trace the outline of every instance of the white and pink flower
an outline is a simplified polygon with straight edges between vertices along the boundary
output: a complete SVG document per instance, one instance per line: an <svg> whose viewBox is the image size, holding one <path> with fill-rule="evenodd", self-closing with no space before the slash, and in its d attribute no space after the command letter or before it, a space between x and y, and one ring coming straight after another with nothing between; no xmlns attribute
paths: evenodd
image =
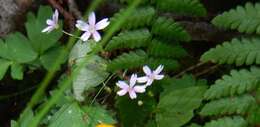
<svg viewBox="0 0 260 127"><path fill-rule="evenodd" d="M52 16L52 19L47 19L46 22L46 24L49 25L40 32L46 33L45 32L49 33L55 29L58 29L59 27L58 21L59 15L57 8Z"/></svg>

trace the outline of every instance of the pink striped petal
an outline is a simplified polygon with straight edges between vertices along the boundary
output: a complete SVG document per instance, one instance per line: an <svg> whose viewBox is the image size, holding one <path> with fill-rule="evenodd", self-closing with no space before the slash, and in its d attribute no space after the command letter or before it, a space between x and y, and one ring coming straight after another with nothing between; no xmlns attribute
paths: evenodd
<svg viewBox="0 0 260 127"><path fill-rule="evenodd" d="M106 18L100 21L96 24L96 30L100 30L103 29L108 26L110 22L108 22L108 18Z"/></svg>
<svg viewBox="0 0 260 127"><path fill-rule="evenodd" d="M96 42L100 41L101 40L101 36L96 30L93 34L93 37Z"/></svg>
<svg viewBox="0 0 260 127"><path fill-rule="evenodd" d="M96 17L94 12L91 12L88 18L88 21L89 25L94 26L95 26L96 21Z"/></svg>

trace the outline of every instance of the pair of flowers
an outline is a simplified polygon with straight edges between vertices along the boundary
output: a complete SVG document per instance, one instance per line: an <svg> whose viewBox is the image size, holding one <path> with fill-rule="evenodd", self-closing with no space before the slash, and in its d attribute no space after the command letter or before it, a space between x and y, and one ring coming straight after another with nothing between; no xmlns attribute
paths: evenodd
<svg viewBox="0 0 260 127"><path fill-rule="evenodd" d="M145 74L145 76L139 77L137 77L137 74L132 74L129 81L129 84L128 84L124 81L119 81L115 84L120 88L122 89L117 92L117 93L119 96L123 96L127 94L128 93L130 98L133 99L137 98L137 93L144 93L146 88L152 84L154 80L160 80L164 78L164 76L163 74L159 74L161 73L163 69L163 65L159 65L155 70L151 70L146 64L143 68L143 70ZM146 83L143 85L136 85L136 83Z"/></svg>
<svg viewBox="0 0 260 127"><path fill-rule="evenodd" d="M98 30L101 30L107 27L109 24L108 18L105 18L100 21L96 23L96 17L94 12L91 12L88 18L88 22L86 22L82 20L77 20L75 25L79 30L84 31L80 38L81 40L86 41L92 36L95 41L97 42L101 40L101 36ZM46 32L48 33L54 30L59 28L58 19L59 15L58 10L55 10L54 14L53 14L51 19L47 19L46 21L47 27L42 30L42 32Z"/></svg>

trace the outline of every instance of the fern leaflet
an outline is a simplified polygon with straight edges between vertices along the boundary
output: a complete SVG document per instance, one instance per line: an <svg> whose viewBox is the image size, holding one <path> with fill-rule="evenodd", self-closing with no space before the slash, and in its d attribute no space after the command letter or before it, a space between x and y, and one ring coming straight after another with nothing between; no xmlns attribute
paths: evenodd
<svg viewBox="0 0 260 127"><path fill-rule="evenodd" d="M204 61L210 61L221 64L235 64L238 66L245 64L248 65L256 64L260 64L260 42L259 44L260 39L259 38L255 38L249 39L244 38L240 40L238 39L232 39L232 41L230 42L225 42L221 45L219 45L215 48L213 48L208 51L202 55L201 60Z"/></svg>
<svg viewBox="0 0 260 127"><path fill-rule="evenodd" d="M111 51L116 49L127 48L132 48L130 49L142 47L146 46L148 41L150 40L151 36L150 32L146 29L142 29L140 30L128 31L120 33L118 36L113 37L111 41L110 40L107 46L106 45L106 50Z"/></svg>
<svg viewBox="0 0 260 127"><path fill-rule="evenodd" d="M204 98L208 99L212 99L217 98L228 96L232 96L236 94L241 94L254 89L258 86L260 77L260 69L255 67L251 67L250 71L243 69L239 71L235 70L232 70L230 76L228 75L224 75L222 78L222 79L217 80L214 85L211 86L206 92L204 96Z"/></svg>
<svg viewBox="0 0 260 127"><path fill-rule="evenodd" d="M166 44L154 39L148 47L148 54L156 57L166 57L175 58L179 58L183 57L187 55L187 52L182 47L178 45L179 46L173 46L169 44Z"/></svg>
<svg viewBox="0 0 260 127"><path fill-rule="evenodd" d="M234 116L233 118L229 117L219 118L221 119L210 121L212 122L206 123L204 127L247 127L247 124L246 119L245 121L242 117L238 116Z"/></svg>
<svg viewBox="0 0 260 127"><path fill-rule="evenodd" d="M240 32L249 33L255 33L260 34L260 4L258 3L257 2L254 6L252 3L246 3L245 7L239 6L235 9L231 9L231 10L220 15L214 18L212 21L213 24L219 27L227 29L236 29Z"/></svg>
<svg viewBox="0 0 260 127"><path fill-rule="evenodd" d="M160 10L173 12L182 15L189 15L194 16L192 15L199 16L204 16L208 13L206 13L206 9L204 7L200 2L199 0L156 0L156 4L157 6Z"/></svg>
<svg viewBox="0 0 260 127"><path fill-rule="evenodd" d="M136 51L132 51L128 53L125 53L119 56L113 60L108 64L107 69L110 71L115 71L121 69L129 69L138 67L144 65L148 57L148 55L142 50L138 50Z"/></svg>
<svg viewBox="0 0 260 127"><path fill-rule="evenodd" d="M174 20L168 19L164 17L159 17L154 23L152 27L152 33L160 37L168 40L185 41L185 42L190 41L191 37L190 36L179 23L175 22Z"/></svg>
<svg viewBox="0 0 260 127"><path fill-rule="evenodd" d="M152 20L153 20L155 13L155 9L152 7L142 7L137 9L132 13L130 17L128 17L122 26L122 28L131 29L150 25ZM125 9L121 9L120 11L113 16L113 18L111 18L111 24L115 23L120 16L124 13Z"/></svg>
<svg viewBox="0 0 260 127"><path fill-rule="evenodd" d="M241 96L233 97L218 99L220 100L215 100L208 103L203 107L201 112L199 113L203 116L219 115L232 114L244 114L248 112L250 108L253 104L256 104L254 97L250 95L243 95Z"/></svg>

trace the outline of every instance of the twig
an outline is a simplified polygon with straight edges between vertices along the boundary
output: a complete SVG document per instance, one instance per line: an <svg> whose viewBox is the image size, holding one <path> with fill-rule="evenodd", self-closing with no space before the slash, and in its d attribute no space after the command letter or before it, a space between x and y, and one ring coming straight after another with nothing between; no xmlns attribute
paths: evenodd
<svg viewBox="0 0 260 127"><path fill-rule="evenodd" d="M212 66L209 68L196 74L193 75L196 77L198 77L203 75L219 67L218 63L217 65Z"/></svg>
<svg viewBox="0 0 260 127"><path fill-rule="evenodd" d="M55 0L48 0L48 1L54 8L58 9L60 13L64 16L65 20L69 26L70 31L72 31L74 28L74 24L75 20L72 14L71 14L67 11Z"/></svg>
<svg viewBox="0 0 260 127"><path fill-rule="evenodd" d="M176 78L180 77L189 71L194 70L194 69L199 67L207 63L203 62L200 62L198 63L197 64L190 67L186 69L174 76Z"/></svg>
<svg viewBox="0 0 260 127"><path fill-rule="evenodd" d="M74 0L66 0L69 10L77 19L82 19L82 15L80 11L79 12L78 7Z"/></svg>

